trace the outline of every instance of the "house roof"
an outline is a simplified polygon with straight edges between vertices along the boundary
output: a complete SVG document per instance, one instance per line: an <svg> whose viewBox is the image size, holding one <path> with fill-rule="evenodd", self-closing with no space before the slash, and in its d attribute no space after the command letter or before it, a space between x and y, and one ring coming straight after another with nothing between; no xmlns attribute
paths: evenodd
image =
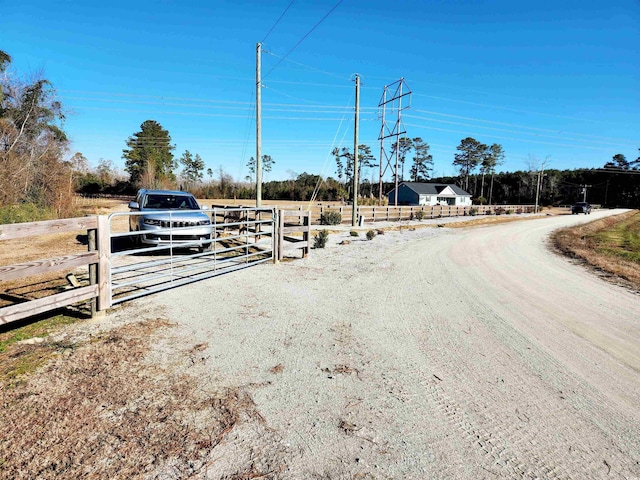
<svg viewBox="0 0 640 480"><path fill-rule="evenodd" d="M452 184L427 183L413 182L402 182L399 186L404 185L419 194L426 195L436 195L443 191L444 189L448 187L454 191L456 195L461 196L471 196L471 195L456 185Z"/></svg>

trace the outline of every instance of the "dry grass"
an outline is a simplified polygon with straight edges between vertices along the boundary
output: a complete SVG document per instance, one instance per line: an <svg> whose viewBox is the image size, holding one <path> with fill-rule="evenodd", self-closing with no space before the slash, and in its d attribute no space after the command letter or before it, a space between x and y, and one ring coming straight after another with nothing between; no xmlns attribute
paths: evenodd
<svg viewBox="0 0 640 480"><path fill-rule="evenodd" d="M613 276L615 280L621 280L633 289L640 291L640 212L634 211L623 214L598 220L584 225L560 230L554 233L551 239L558 250L574 258L582 260L607 276Z"/></svg>
<svg viewBox="0 0 640 480"><path fill-rule="evenodd" d="M206 391L194 376L175 373L144 361L150 342L157 330L169 326L165 320L158 319L132 324L79 341L46 339L36 344L11 343L2 354L2 382L0 386L1 423L0 430L0 462L3 478L22 479L105 479L180 478L199 476L211 465L212 451L221 444L233 429L247 419L261 424L262 420L249 394L238 388L224 388ZM252 463L240 466L230 478L257 478L264 473ZM35 363L41 367L36 373L17 372L15 366L21 358L29 358L31 366ZM197 344L186 353L191 356L206 350L206 344Z"/></svg>

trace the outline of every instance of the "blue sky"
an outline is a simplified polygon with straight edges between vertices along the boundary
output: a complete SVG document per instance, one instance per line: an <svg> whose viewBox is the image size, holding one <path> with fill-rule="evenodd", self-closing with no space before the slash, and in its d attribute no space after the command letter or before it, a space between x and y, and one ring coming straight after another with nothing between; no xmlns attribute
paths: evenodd
<svg viewBox="0 0 640 480"><path fill-rule="evenodd" d="M456 174L451 162L461 139L470 136L486 144L501 143L507 155L500 171L522 170L547 159L547 168L567 169L603 166L616 152L635 160L640 144L640 4L637 0L532 2L453 0L343 1L310 33L339 0L193 1L88 2L23 0L4 4L0 21L0 48L12 55L15 74L31 74L40 71L53 83L68 113L65 128L73 142L70 153L82 152L94 167L100 158L112 160L117 167L123 168L122 152L127 138L138 131L143 120L154 119L170 132L178 157L186 150L200 154L209 169L223 169L239 181L248 175L247 160L255 154L255 43L263 41L263 153L271 155L276 163L266 179L285 179L303 172L335 177L335 163L329 152L335 146L353 147L354 73L362 78L360 138L379 157L379 103L385 86L403 78L411 91L410 108L403 111L403 123L409 137L421 137L431 146L436 176ZM268 33L288 6L279 23ZM378 173L364 172L368 179Z"/></svg>

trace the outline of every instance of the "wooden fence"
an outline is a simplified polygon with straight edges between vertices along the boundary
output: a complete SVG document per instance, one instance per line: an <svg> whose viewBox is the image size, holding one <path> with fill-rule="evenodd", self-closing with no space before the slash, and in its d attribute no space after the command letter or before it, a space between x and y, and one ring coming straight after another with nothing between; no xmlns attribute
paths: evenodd
<svg viewBox="0 0 640 480"><path fill-rule="evenodd" d="M444 206L358 206L356 217L362 216L365 223L369 223L381 221L395 221L412 220L421 217L425 219L474 215L489 215L535 213L535 205L498 205ZM343 205L303 204L297 207L288 207L286 212L310 212L310 225L322 225L321 217L328 211L334 211L340 213L343 224L350 224L352 217L352 205ZM212 205L217 208L238 208L238 206Z"/></svg>
<svg viewBox="0 0 640 480"><path fill-rule="evenodd" d="M24 240L27 244L29 238L56 233L66 233L80 230L87 232L89 251L85 253L73 254L55 258L41 259L23 263L4 266L0 266L0 278L4 281L17 280L36 275L47 274L84 266L89 266L89 285L81 286L57 293L34 299L26 298L17 298L19 303L0 308L0 325L91 299L92 303L92 312L108 304L110 296L108 285L108 264L101 252L109 252L109 239L106 226L107 217L88 217L26 223L0 225L0 240ZM94 304L97 299L98 305Z"/></svg>
<svg viewBox="0 0 640 480"><path fill-rule="evenodd" d="M474 215L497 215L509 213L517 214L524 213L533 213L536 208L532 205L484 205L462 206L358 206L356 218L362 216L365 223L384 221L394 221L413 220L421 217L425 219ZM342 223L347 224L351 222L352 216L352 206L314 205L306 208L310 211L312 224L321 224L321 217L328 211L338 211L342 218ZM302 206L298 210L305 210Z"/></svg>
<svg viewBox="0 0 640 480"><path fill-rule="evenodd" d="M304 258L309 254L310 244L310 237L311 215L309 211L291 210L278 210L277 245L276 251L278 260L282 259L286 250L302 249L302 258ZM290 234L302 234L301 237L294 237Z"/></svg>

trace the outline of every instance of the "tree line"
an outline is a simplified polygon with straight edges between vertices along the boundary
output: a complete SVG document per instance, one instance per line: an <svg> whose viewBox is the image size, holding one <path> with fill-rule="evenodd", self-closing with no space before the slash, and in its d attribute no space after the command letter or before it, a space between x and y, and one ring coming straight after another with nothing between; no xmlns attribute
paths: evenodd
<svg viewBox="0 0 640 480"><path fill-rule="evenodd" d="M125 140L122 155L126 176L117 171L112 161L101 159L93 169L80 151L69 157L69 142L64 129L65 112L51 83L43 78L27 81L9 71L12 57L0 49L0 207L30 204L52 211L52 215L62 217L72 215L74 193L133 195L138 188L161 188L189 190L202 198L255 199L256 160L252 157L247 164L250 174L242 181L236 180L221 167L214 171L208 168L200 155L186 150L177 158L169 132L154 120L143 121L139 130ZM455 177L433 178L433 160L428 143L420 137L401 137L393 144L386 162L398 165L398 181L453 183L470 193L476 203L514 204L534 202L537 191L542 205L565 204L584 199L593 203L611 206L640 207L640 158L628 161L623 154L616 154L600 168L569 170L542 169L532 161L527 171L497 172L497 167L504 162L505 152L500 144L484 144L471 137L462 138L451 163L460 171ZM337 148L332 151L336 165L335 176L323 177L305 172L284 180L264 182L262 190L264 199L308 201L346 201L352 197L354 166L354 155L350 148ZM370 198L372 204L380 194L379 177L380 165L369 145L358 145L358 190L363 201ZM268 154L261 157L263 173L271 171L276 160ZM388 193L395 186L395 182L383 182L382 195Z"/></svg>

